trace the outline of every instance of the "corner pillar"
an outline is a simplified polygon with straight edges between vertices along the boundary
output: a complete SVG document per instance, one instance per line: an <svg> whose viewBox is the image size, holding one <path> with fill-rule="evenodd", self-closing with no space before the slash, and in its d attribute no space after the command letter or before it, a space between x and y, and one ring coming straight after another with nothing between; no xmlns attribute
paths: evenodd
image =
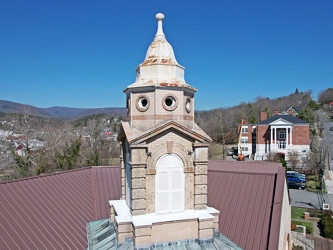
<svg viewBox="0 0 333 250"><path fill-rule="evenodd" d="M207 175L208 153L208 148L209 144L199 143L195 143L193 144L194 152L194 209L197 210L206 209L207 207Z"/></svg>

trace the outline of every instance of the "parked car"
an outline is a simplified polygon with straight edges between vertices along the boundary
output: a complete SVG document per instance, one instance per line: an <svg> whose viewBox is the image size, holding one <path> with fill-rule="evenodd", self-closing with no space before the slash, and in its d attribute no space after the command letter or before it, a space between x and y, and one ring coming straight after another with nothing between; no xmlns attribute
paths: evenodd
<svg viewBox="0 0 333 250"><path fill-rule="evenodd" d="M303 176L301 177L306 178L306 175L297 171L287 171L287 174L293 174Z"/></svg>
<svg viewBox="0 0 333 250"><path fill-rule="evenodd" d="M298 182L304 182L305 184L306 180L306 175L295 171L287 171L286 178L287 176L287 180Z"/></svg>
<svg viewBox="0 0 333 250"><path fill-rule="evenodd" d="M287 181L288 187L289 188L304 189L305 189L305 183L303 182L289 181L289 180Z"/></svg>
<svg viewBox="0 0 333 250"><path fill-rule="evenodd" d="M234 150L233 149L229 149L228 151L227 149L227 155L229 156L233 156L234 154Z"/></svg>

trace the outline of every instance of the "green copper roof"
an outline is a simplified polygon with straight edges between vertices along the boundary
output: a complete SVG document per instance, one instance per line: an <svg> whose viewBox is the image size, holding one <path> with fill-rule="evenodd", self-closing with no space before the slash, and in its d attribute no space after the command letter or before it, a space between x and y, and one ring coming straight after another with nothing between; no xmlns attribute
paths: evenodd
<svg viewBox="0 0 333 250"><path fill-rule="evenodd" d="M88 245L87 250L134 250L134 246L133 241L129 241L122 245L117 245L116 232L114 225L109 219L104 219L102 220L94 221L87 223L87 228ZM242 249L221 233L215 234L213 239L204 241L194 240L188 240L173 242L169 242L157 244L151 246L147 248L141 248L144 249L169 250L236 250L240 250Z"/></svg>
<svg viewBox="0 0 333 250"><path fill-rule="evenodd" d="M88 248L86 249L93 250L101 250L116 249L117 245L116 234L115 229L113 223L111 223L109 219L104 219L102 220L94 221L87 223L86 230L87 228Z"/></svg>

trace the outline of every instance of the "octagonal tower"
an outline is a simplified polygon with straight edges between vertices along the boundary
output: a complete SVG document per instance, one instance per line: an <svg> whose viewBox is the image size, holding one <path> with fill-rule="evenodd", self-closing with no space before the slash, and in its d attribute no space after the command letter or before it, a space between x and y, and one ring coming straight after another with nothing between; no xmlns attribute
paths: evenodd
<svg viewBox="0 0 333 250"><path fill-rule="evenodd" d="M148 48L144 62L139 65L136 70L136 81L125 89L127 100L127 110L131 127L140 130L145 130L153 128L166 121L174 120L190 128L193 128L194 116L194 94L197 90L186 83L184 77L184 67L177 62L172 46L167 41L162 28L162 22L164 18L164 14L158 13L156 17L158 24L157 32L153 41Z"/></svg>

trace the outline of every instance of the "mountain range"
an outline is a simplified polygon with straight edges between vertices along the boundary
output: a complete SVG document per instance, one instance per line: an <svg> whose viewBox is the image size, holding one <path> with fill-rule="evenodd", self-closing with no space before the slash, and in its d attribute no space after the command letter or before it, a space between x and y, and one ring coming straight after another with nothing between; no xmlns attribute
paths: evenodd
<svg viewBox="0 0 333 250"><path fill-rule="evenodd" d="M112 114L121 115L121 116L126 114L126 110L124 107L120 107L110 108L112 107L104 108L82 108L60 107L58 106L46 108L39 108L34 106L23 104L13 102L4 100L0 100L0 112L5 113L10 113L27 114L36 116L41 117L58 118L69 119L75 119L95 114Z"/></svg>

